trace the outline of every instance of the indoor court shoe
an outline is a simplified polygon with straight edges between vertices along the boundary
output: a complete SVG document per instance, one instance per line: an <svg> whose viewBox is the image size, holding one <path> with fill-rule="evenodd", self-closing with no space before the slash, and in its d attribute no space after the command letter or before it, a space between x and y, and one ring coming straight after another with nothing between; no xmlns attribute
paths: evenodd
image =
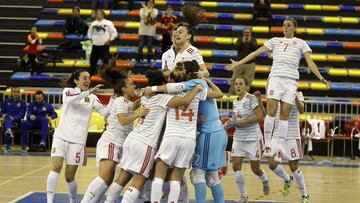
<svg viewBox="0 0 360 203"><path fill-rule="evenodd" d="M293 176L290 176L290 180L289 181L285 181L283 190L282 191L283 196L287 196L288 195L290 191L290 187L293 182L294 179Z"/></svg>
<svg viewBox="0 0 360 203"><path fill-rule="evenodd" d="M4 145L5 151L4 152L5 154L9 154L11 151L11 147L8 145Z"/></svg>
<svg viewBox="0 0 360 203"><path fill-rule="evenodd" d="M12 139L14 137L12 133L11 129L7 129L9 130L6 130L5 135L6 136L10 139Z"/></svg>
<svg viewBox="0 0 360 203"><path fill-rule="evenodd" d="M302 196L302 198L301 203L310 203L309 196L309 195L305 196Z"/></svg>
<svg viewBox="0 0 360 203"><path fill-rule="evenodd" d="M245 196L241 195L241 197L239 201L236 203L248 203L248 196Z"/></svg>
<svg viewBox="0 0 360 203"><path fill-rule="evenodd" d="M269 181L265 181L264 183L263 181L263 191L265 195L268 195L270 192L270 188Z"/></svg>
<svg viewBox="0 0 360 203"><path fill-rule="evenodd" d="M30 149L29 148L28 146L22 146L21 152L24 153L28 153L26 152Z"/></svg>

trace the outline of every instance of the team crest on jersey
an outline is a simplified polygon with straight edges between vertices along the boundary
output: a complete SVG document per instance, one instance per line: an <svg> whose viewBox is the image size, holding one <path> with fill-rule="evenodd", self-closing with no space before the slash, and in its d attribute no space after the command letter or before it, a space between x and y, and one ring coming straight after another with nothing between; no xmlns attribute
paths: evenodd
<svg viewBox="0 0 360 203"><path fill-rule="evenodd" d="M42 111L46 111L47 110L45 106L42 108Z"/></svg>
<svg viewBox="0 0 360 203"><path fill-rule="evenodd" d="M85 97L85 102L87 103L91 102L90 101L89 97Z"/></svg>
<svg viewBox="0 0 360 203"><path fill-rule="evenodd" d="M21 102L18 102L17 105L17 107L21 107Z"/></svg>
<svg viewBox="0 0 360 203"><path fill-rule="evenodd" d="M270 90L269 93L269 95L273 95L274 94L274 90Z"/></svg>
<svg viewBox="0 0 360 203"><path fill-rule="evenodd" d="M191 48L188 48L187 51L189 54L193 54L194 52L195 51Z"/></svg>

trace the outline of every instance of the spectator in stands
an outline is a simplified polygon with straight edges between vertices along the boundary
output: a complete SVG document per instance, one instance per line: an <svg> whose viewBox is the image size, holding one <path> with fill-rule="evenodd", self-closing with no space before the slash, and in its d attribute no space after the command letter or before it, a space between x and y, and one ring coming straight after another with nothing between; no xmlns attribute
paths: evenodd
<svg viewBox="0 0 360 203"><path fill-rule="evenodd" d="M117 36L117 31L112 22L108 20L104 19L105 14L103 10L97 10L96 13L96 19L90 26L88 30L88 37L91 41L93 45L90 57L90 69L91 67L90 74L94 76L97 72L96 66L97 66L98 59L101 59L104 65L108 63L109 59L109 54L110 42L114 40Z"/></svg>
<svg viewBox="0 0 360 203"><path fill-rule="evenodd" d="M268 24L269 28L272 24L272 20L271 5L271 0L254 0L253 13L253 23L255 26L258 22L258 18L261 17L267 17L268 19Z"/></svg>
<svg viewBox="0 0 360 203"><path fill-rule="evenodd" d="M140 40L138 50L138 56L137 61L139 61L143 59L143 49L146 43L146 45L148 50L147 57L148 62L150 62L153 54L152 46L153 40L154 35L155 37L156 31L156 18L158 14L158 10L154 7L154 0L147 0L147 2L146 7L143 3L142 6L143 8L140 9L140 18L141 18L138 32Z"/></svg>
<svg viewBox="0 0 360 203"><path fill-rule="evenodd" d="M28 130L37 129L41 129L41 137L40 146L45 148L45 144L48 136L49 126L51 120L57 118L57 114L54 109L54 108L51 104L44 101L45 95L41 90L37 90L39 91L36 91L34 97L35 101L30 103L27 110L26 119L22 124L21 126L22 142L22 152L26 152L27 148L27 136Z"/></svg>
<svg viewBox="0 0 360 203"><path fill-rule="evenodd" d="M235 84L235 80L240 77L246 78L247 80L246 91L250 91L250 86L254 78L255 74L255 60L252 60L247 63L242 65L236 66L233 70L232 69L233 73L230 83L230 89L229 94L234 96L236 92L234 88ZM244 58L249 54L256 50L257 50L258 46L255 38L252 37L252 34L250 28L244 28L243 31L242 37L237 40L235 47L237 51L238 55L238 60L240 60Z"/></svg>
<svg viewBox="0 0 360 203"><path fill-rule="evenodd" d="M92 0L92 4L91 7L94 11L95 10L99 8L99 2L100 4L99 0ZM109 7L109 0L103 0L103 9L108 9Z"/></svg>
<svg viewBox="0 0 360 203"><path fill-rule="evenodd" d="M65 28L63 32L64 35L78 35L78 36L82 35L86 35L88 27L86 23L80 18L80 8L75 6L72 10L72 16L67 17L66 20L65 24ZM81 47L80 40L74 40L76 39L72 40L66 40L62 43L59 45L59 49L72 50L76 50L81 49Z"/></svg>
<svg viewBox="0 0 360 203"><path fill-rule="evenodd" d="M36 58L36 54L39 53L39 46L42 42L42 41L37 33L37 29L34 25L34 27L31 27L31 31L30 32L27 36L26 46L25 46L24 50L27 56L28 62L27 60L27 64L30 70L32 76L33 75L35 70L37 74L39 74L41 73L41 66L37 66Z"/></svg>
<svg viewBox="0 0 360 203"><path fill-rule="evenodd" d="M90 17L88 17L84 22L88 25L86 26L90 26L92 22L96 20L96 10L92 10L91 13Z"/></svg>
<svg viewBox="0 0 360 203"><path fill-rule="evenodd" d="M162 16L161 21L161 26L163 30L162 35L162 54L166 52L171 46L172 45L171 36L173 29L176 24L177 20L177 18L174 14L173 16L173 10L171 6L170 5L167 7L166 14Z"/></svg>
<svg viewBox="0 0 360 203"><path fill-rule="evenodd" d="M0 116L2 118L4 134L4 139L5 151L6 153L10 152L11 148L10 146L11 144L11 140L14 136L13 137L12 129L15 123L19 126L21 120L24 116L26 111L26 103L20 97L20 88L16 87L12 87L11 90L11 97L5 100L1 103Z"/></svg>

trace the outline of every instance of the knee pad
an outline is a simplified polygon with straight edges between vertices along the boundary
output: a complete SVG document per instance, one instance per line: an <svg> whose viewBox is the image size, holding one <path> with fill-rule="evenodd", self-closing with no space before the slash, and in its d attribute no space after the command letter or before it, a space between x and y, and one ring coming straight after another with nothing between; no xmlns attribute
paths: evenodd
<svg viewBox="0 0 360 203"><path fill-rule="evenodd" d="M205 176L207 186L211 188L212 187L216 185L221 183L221 182L218 176L218 172L216 171L212 172L207 172Z"/></svg>
<svg viewBox="0 0 360 203"><path fill-rule="evenodd" d="M206 182L205 177L206 172L204 170L193 168L190 172L190 179L192 183L193 184L204 183Z"/></svg>

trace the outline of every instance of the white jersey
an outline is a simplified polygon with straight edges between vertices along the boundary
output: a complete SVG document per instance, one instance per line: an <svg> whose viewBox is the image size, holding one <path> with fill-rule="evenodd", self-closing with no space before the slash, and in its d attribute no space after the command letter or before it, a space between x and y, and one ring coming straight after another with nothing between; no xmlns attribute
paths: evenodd
<svg viewBox="0 0 360 203"><path fill-rule="evenodd" d="M163 138L168 137L175 137L186 138L196 140L196 132L197 120L199 105L200 100L205 101L207 96L207 89L204 89L199 92L187 107L170 108L167 113L166 127ZM186 92L182 92L177 95L182 96L186 95Z"/></svg>
<svg viewBox="0 0 360 203"><path fill-rule="evenodd" d="M149 109L149 113L143 118L139 118L137 125L133 129L128 136L128 138L133 138L145 143L153 148L157 148L159 137L162 127L164 123L167 110L167 105L173 96L166 94L158 94L149 98L145 96L141 97L141 103L145 108Z"/></svg>
<svg viewBox="0 0 360 203"><path fill-rule="evenodd" d="M294 105L292 105L289 116L288 125L288 133L286 138L284 139L300 139L300 129L299 124L300 114L297 108L296 104ZM278 128L280 117L280 104L279 102L277 113L275 118L274 135L274 136L278 136L279 134ZM304 101L304 98L302 93L301 92L297 92L297 96L300 101Z"/></svg>
<svg viewBox="0 0 360 203"><path fill-rule="evenodd" d="M79 88L64 88L62 96L63 102L61 115L60 120L58 127L55 131L54 136L69 142L74 143L85 145L87 138L89 125L93 109L94 109L103 116L107 115L111 106L113 102L112 98L106 108L99 100L96 95L92 94L88 91L83 91Z"/></svg>
<svg viewBox="0 0 360 203"><path fill-rule="evenodd" d="M298 70L300 61L303 53L312 51L308 44L303 40L295 37L291 38L287 38L275 37L265 42L265 46L272 51L273 55L273 62L270 73L269 77L274 76L284 77L288 77L294 79L299 79L299 74Z"/></svg>
<svg viewBox="0 0 360 203"><path fill-rule="evenodd" d="M166 67L171 71L175 68L177 63L180 62L196 60L197 61L199 65L204 64L204 60L199 51L197 48L191 45L188 48L181 52L177 53L175 53L173 46L162 55L162 69L166 69L164 68Z"/></svg>
<svg viewBox="0 0 360 203"><path fill-rule="evenodd" d="M257 99L254 95L247 93L246 94L241 100L237 99L233 101L233 106L234 112L233 116L236 116L237 119L246 119L254 115L256 115L254 109L259 106ZM235 127L234 137L233 139L237 141L256 141L262 138L262 134L258 123L251 123L253 124L249 124L239 127Z"/></svg>
<svg viewBox="0 0 360 203"><path fill-rule="evenodd" d="M118 114L123 113L129 115L133 114L134 104L134 103L121 96L121 97L116 98L110 110L110 114L107 119L108 124L102 136L108 141L112 142L112 143L117 145L122 146L127 136L130 132L132 130L133 122L131 122L126 125L122 126L119 122L118 118Z"/></svg>

